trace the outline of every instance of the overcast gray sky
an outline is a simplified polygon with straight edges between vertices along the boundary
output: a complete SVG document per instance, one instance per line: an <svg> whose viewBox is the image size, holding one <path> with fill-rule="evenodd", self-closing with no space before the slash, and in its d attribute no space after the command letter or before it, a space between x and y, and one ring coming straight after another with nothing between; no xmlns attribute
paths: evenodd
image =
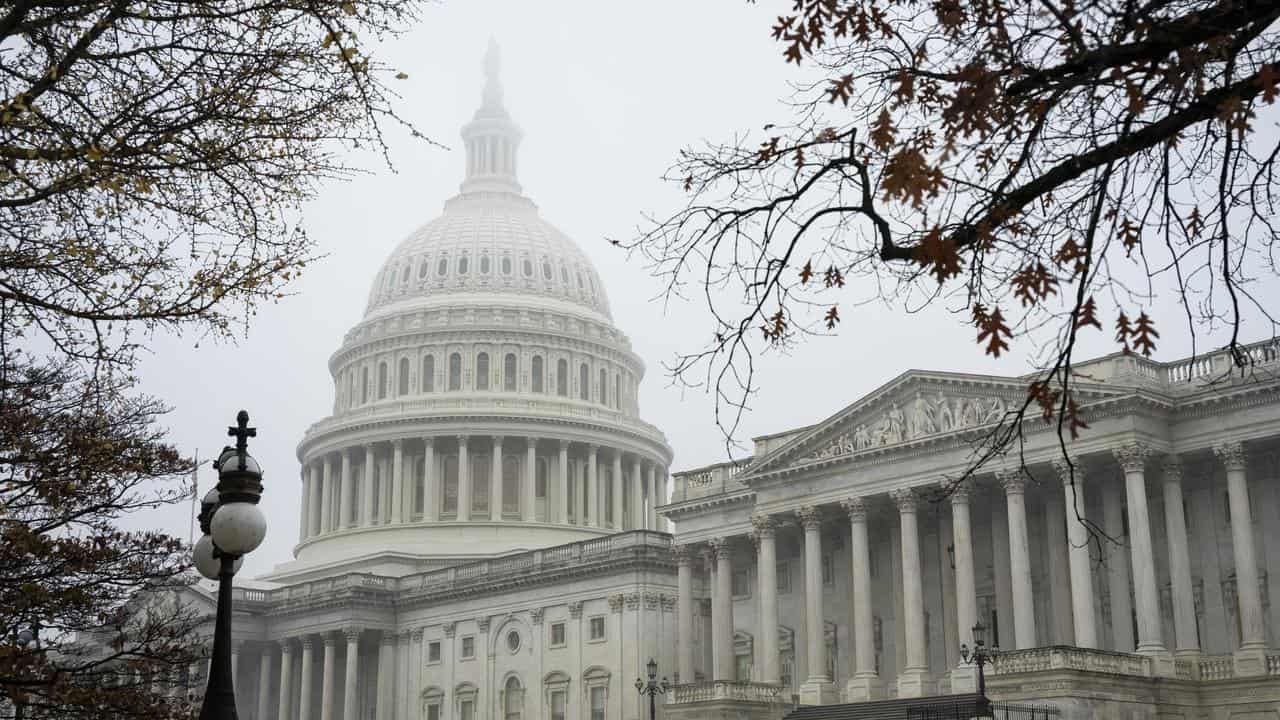
<svg viewBox="0 0 1280 720"><path fill-rule="evenodd" d="M143 388L176 408L164 421L180 450L207 459L220 448L237 409L247 408L260 432L252 450L267 471L263 505L269 521L268 540L246 560L246 576L258 575L290 557L298 535L299 469L294 449L308 426L330 413L333 397L326 361L363 312L371 280L387 254L412 230L437 216L462 179L463 156L457 142L459 130L480 103L483 53L490 35L501 44L506 106L525 133L520 153L520 181L546 218L576 240L596 265L607 286L615 320L648 366L641 392L641 415L664 431L675 452L674 470L725 459L724 442L713 421L710 397L672 388L661 366L679 349L692 349L709 331L701 305L666 307L653 300L660 288L642 266L606 243L605 236L629 236L645 211L673 210L682 195L658 179L681 146L706 138L718 140L786 118L787 81L798 77L769 36L769 25L783 5L726 0L642 2L460 0L427 7L415 29L383 49L382 57L410 75L399 84L402 114L450 149L432 147L389 127L394 173L372 154L353 158L370 173L353 181L329 183L304 212L304 224L327 257L309 269L295 287L298 295L259 311L247 336L234 346L195 345L197 338L157 338L142 370ZM842 308L844 335L809 343L789 358L764 362L765 384L742 431L743 438L815 422L909 368L1021 374L1029 368L1018 356L995 361L981 356L970 329L940 310L917 315L905 323L900 309L868 306L855 310ZM187 508L168 510L158 522L184 538L190 525ZM1179 357L1187 347L1176 328L1165 327L1161 359ZM202 493L215 479L207 466L199 476Z"/></svg>

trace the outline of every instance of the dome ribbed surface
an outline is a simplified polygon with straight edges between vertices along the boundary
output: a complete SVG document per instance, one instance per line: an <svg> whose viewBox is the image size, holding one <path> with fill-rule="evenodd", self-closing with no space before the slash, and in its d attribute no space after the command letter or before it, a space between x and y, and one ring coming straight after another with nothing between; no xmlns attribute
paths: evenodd
<svg viewBox="0 0 1280 720"><path fill-rule="evenodd" d="M535 205L523 196L502 192L468 192L450 199L442 216L417 229L396 247L375 278L366 310L366 317L383 307L446 295L454 303L470 292L560 299L611 320L606 292L594 267L574 241L539 216Z"/></svg>

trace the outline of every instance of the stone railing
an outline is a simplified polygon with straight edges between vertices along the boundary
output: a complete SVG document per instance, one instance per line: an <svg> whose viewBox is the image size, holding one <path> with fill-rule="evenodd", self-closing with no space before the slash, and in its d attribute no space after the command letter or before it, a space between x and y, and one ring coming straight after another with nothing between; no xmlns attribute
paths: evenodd
<svg viewBox="0 0 1280 720"><path fill-rule="evenodd" d="M1234 677L1234 658L1228 654L1221 656L1201 656L1198 661L1199 676L1201 680L1217 680L1230 679Z"/></svg>
<svg viewBox="0 0 1280 720"><path fill-rule="evenodd" d="M638 554L651 553L656 557L665 556L671 545L671 536L660 532L635 530L604 537L409 575L397 578L363 573L353 573L266 590L238 589L237 599L268 603L278 601L307 599L331 595L357 588L368 588L387 591L397 596L419 596L454 592L528 577L542 571L583 564L635 558Z"/></svg>
<svg viewBox="0 0 1280 720"><path fill-rule="evenodd" d="M1196 679L1196 672L1197 668L1195 663L1190 660L1175 660L1174 664L1175 674L1175 678L1183 680L1192 680Z"/></svg>
<svg viewBox="0 0 1280 720"><path fill-rule="evenodd" d="M666 704L685 704L720 701L765 704L781 704L786 701L780 685L756 682L716 681L704 681L677 685L668 690Z"/></svg>
<svg viewBox="0 0 1280 720"><path fill-rule="evenodd" d="M1266 665L1267 675L1272 676L1280 676L1280 654L1268 654L1266 657Z"/></svg>
<svg viewBox="0 0 1280 720"><path fill-rule="evenodd" d="M702 468L697 470L673 474L674 486L673 502L711 496L746 488L738 478L750 463L744 462L728 462Z"/></svg>
<svg viewBox="0 0 1280 720"><path fill-rule="evenodd" d="M1152 673L1151 658L1135 654L1065 646L1048 646L1021 650L999 652L993 665L992 674L1002 676L1023 673L1057 670L1071 670L1143 677L1150 677Z"/></svg>
<svg viewBox="0 0 1280 720"><path fill-rule="evenodd" d="M1166 363L1154 361L1134 354L1118 354L1078 364L1074 368L1080 375L1101 381L1136 382L1175 391L1199 387L1207 383L1229 376L1237 362L1227 350L1219 350L1202 355ZM1268 340L1240 347L1241 360L1252 367L1280 367L1280 340Z"/></svg>

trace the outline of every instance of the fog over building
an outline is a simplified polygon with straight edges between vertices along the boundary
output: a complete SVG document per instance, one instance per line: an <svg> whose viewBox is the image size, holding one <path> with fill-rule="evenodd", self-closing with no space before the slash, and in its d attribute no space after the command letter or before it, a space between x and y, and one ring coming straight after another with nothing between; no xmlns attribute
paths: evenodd
<svg viewBox="0 0 1280 720"><path fill-rule="evenodd" d="M1027 378L910 371L817 424L757 439L753 458L669 474L672 455L661 430L643 421L636 397L645 367L611 317L605 283L575 243L542 218L517 181L518 128L503 105L497 49L489 48L481 106L463 130L467 162L460 193L446 202L444 212L400 243L373 279L365 315L329 359L334 395L332 414L313 425L298 445L301 530L292 560L236 589L235 670L241 717L251 720L625 720L648 716L632 684L651 657L677 685L662 701L668 717L779 718L794 706L973 692L977 677L958 655L977 621L1004 652L988 682L996 698L1054 707L1065 717L1280 717L1280 559L1280 345L1251 346L1252 374L1230 380L1225 354L1167 364L1119 354L1080 365L1076 392L1091 426L1064 459L1053 429L1029 424L1022 473L1013 458L942 497L936 489L967 467L975 443L1025 397ZM1079 516L1096 523L1124 544L1091 544Z"/></svg>

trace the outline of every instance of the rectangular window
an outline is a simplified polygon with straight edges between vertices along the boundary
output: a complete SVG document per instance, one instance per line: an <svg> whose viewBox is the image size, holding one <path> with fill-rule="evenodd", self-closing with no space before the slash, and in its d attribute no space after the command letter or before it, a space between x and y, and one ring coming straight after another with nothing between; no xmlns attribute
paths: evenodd
<svg viewBox="0 0 1280 720"><path fill-rule="evenodd" d="M605 637L605 618L602 616L591 617L589 623L589 640L603 640Z"/></svg>
<svg viewBox="0 0 1280 720"><path fill-rule="evenodd" d="M434 703L427 706L427 720L440 720L440 705Z"/></svg>
<svg viewBox="0 0 1280 720"><path fill-rule="evenodd" d="M461 643L461 655L462 659L470 659L474 658L475 646L475 640L474 636L463 636Z"/></svg>
<svg viewBox="0 0 1280 720"><path fill-rule="evenodd" d="M735 655L735 662L736 680L740 682L745 682L751 680L752 663L752 659L750 655Z"/></svg>
<svg viewBox="0 0 1280 720"><path fill-rule="evenodd" d="M563 691L553 691L550 696L551 716L551 720L566 720L566 693Z"/></svg>
<svg viewBox="0 0 1280 720"><path fill-rule="evenodd" d="M427 659L429 663L438 663L441 659L441 643L438 641L433 641L428 644L428 657Z"/></svg>
<svg viewBox="0 0 1280 720"><path fill-rule="evenodd" d="M791 592L791 580L789 563L785 562L781 562L776 565L777 592L783 594Z"/></svg>
<svg viewBox="0 0 1280 720"><path fill-rule="evenodd" d="M823 584L829 586L834 585L834 566L832 554L827 553L822 556L821 568Z"/></svg>
<svg viewBox="0 0 1280 720"><path fill-rule="evenodd" d="M734 571L732 577L732 595L736 598L744 598L751 596L750 587L750 573L748 569Z"/></svg>
<svg viewBox="0 0 1280 720"><path fill-rule="evenodd" d="M474 702L471 700L462 700L459 705L460 711L460 720L474 720Z"/></svg>
<svg viewBox="0 0 1280 720"><path fill-rule="evenodd" d="M602 687L591 687L590 692L591 720L605 720L606 694L606 688Z"/></svg>
<svg viewBox="0 0 1280 720"><path fill-rule="evenodd" d="M564 622L551 624L551 640L550 642L552 647L560 647L566 645L566 631Z"/></svg>

